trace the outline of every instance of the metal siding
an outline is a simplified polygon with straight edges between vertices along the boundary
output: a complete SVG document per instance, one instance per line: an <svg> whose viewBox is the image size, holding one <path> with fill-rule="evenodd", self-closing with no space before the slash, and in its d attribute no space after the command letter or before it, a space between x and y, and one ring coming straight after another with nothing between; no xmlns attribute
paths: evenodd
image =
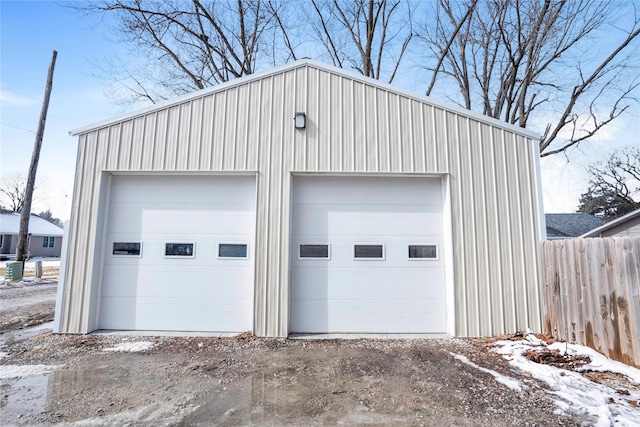
<svg viewBox="0 0 640 427"><path fill-rule="evenodd" d="M341 101L337 103L328 103L327 107L330 111L329 120L327 124L329 139L331 158L329 170L341 170L343 167L343 143L342 136L343 126L341 122L343 105ZM329 77L330 81L328 96L332 99L336 99L340 100L342 96L342 78L334 74Z"/></svg>
<svg viewBox="0 0 640 427"><path fill-rule="evenodd" d="M143 140L142 144L143 146L142 150L141 170L152 170L153 168L156 147L155 126L157 114L150 114L144 117L144 130L141 137Z"/></svg>
<svg viewBox="0 0 640 427"><path fill-rule="evenodd" d="M317 122L320 124L326 124L326 126L318 127L318 140L322 142L319 143L318 166L318 170L330 170L332 166L332 152L331 133L332 127L330 122L331 118L331 111L332 107L329 103L325 102L323 103L319 103L318 107ZM327 73L322 73L318 76L317 83L317 93L319 98L321 93L327 91L331 82L330 75Z"/></svg>
<svg viewBox="0 0 640 427"><path fill-rule="evenodd" d="M168 110L161 110L156 113L156 121L154 131L155 148L152 169L155 170L164 170L166 151L167 147L166 143L167 133L167 128Z"/></svg>
<svg viewBox="0 0 640 427"><path fill-rule="evenodd" d="M258 171L254 321L254 334L265 336L285 336L288 331L288 263L291 171L346 172L368 173L403 172L450 174L450 195L452 206L453 268L456 336L473 336L504 333L528 327L539 329L540 319L537 238L539 231L535 189L535 141L493 124L483 124L474 117L448 111L402 94L307 64L211 92L151 111L137 119L129 119L80 135L76 190L74 194L73 217L62 332L87 332L90 324L87 311L95 267L92 252L99 223L99 177L102 170L194 171ZM292 117L296 111L307 112L307 129L295 130Z"/></svg>
<svg viewBox="0 0 640 427"><path fill-rule="evenodd" d="M506 152L506 147L510 142L506 140L505 132L499 129L494 129L495 151L494 160L497 171L496 176L496 189L497 195L494 202L497 215L499 235L500 271L500 278L503 285L500 289L501 293L503 324L504 330L515 330L515 297L512 286L514 282L513 269L513 251L508 248L512 248L512 236L510 230L499 226L501 224L508 224L509 220L510 210L506 208L509 204L508 183Z"/></svg>
<svg viewBox="0 0 640 427"><path fill-rule="evenodd" d="M176 118L176 145L175 160L174 162L176 170L187 170L188 164L189 152L193 143L193 142L190 138L191 103L184 103L179 106L179 112Z"/></svg>
<svg viewBox="0 0 640 427"><path fill-rule="evenodd" d="M453 266L449 266L457 282L463 284L467 283L467 272L465 260L454 261L460 257L454 256L454 248L464 248L465 242L465 234L469 229L464 220L464 212L469 211L469 201L462 191L462 178L461 171L466 170L466 166L462 154L467 151L463 147L468 141L468 123L467 119L457 116L454 137L450 143L452 152L452 162L450 166L449 192L450 208L451 214L448 222L451 227L451 249L447 254L451 253ZM458 325L466 325L468 319L470 302L467 297L468 292L465 286L455 286L451 293L457 306L455 311L453 324ZM451 177L455 177L455 185L451 181ZM457 227L452 227L452 224L457 224Z"/></svg>
<svg viewBox="0 0 640 427"><path fill-rule="evenodd" d="M134 118L133 123L132 141L131 150L131 154L130 163L129 167L134 170L142 169L142 160L143 152L146 146L140 141L143 141L143 137L145 130L145 116Z"/></svg>
<svg viewBox="0 0 640 427"><path fill-rule="evenodd" d="M203 99L194 99L191 103L190 115L191 121L190 119L189 139L191 143L190 149L188 155L188 170L198 170L201 168L200 161L202 155L201 148L203 143L201 133L202 121L202 109Z"/></svg>

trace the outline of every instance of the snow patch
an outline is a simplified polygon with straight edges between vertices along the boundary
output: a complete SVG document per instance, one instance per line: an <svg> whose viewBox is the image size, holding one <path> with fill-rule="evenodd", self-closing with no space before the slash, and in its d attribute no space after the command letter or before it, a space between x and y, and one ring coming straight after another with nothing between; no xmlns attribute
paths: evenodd
<svg viewBox="0 0 640 427"><path fill-rule="evenodd" d="M9 353L0 351L0 359L10 358L9 357Z"/></svg>
<svg viewBox="0 0 640 427"><path fill-rule="evenodd" d="M110 352L144 352L152 349L156 345L152 342L144 341L139 341L135 342L127 342L121 343L113 347L103 349L103 351Z"/></svg>
<svg viewBox="0 0 640 427"><path fill-rule="evenodd" d="M136 425L138 424L160 426L171 426L180 424L184 422L184 417L199 408L197 405L183 403L177 407L169 404L152 404L131 410L109 415L77 421L69 425L76 426L103 426L126 425Z"/></svg>
<svg viewBox="0 0 640 427"><path fill-rule="evenodd" d="M52 372L56 369L63 367L65 365L0 365L0 379L23 378L23 377L41 375L48 374Z"/></svg>
<svg viewBox="0 0 640 427"><path fill-rule="evenodd" d="M591 362L579 368L578 371L594 371L618 373L626 376L630 381L640 384L640 370L610 359L585 346L563 343L554 343L548 346L540 339L540 344L536 344L534 340L528 340L525 335L525 340L517 341L495 341L493 351L502 355L518 370L530 373L533 377L546 383L552 391L549 392L562 399L556 401L559 413L570 412L581 414L587 414L594 418L594 426L638 426L638 409L629 403L640 401L640 390L627 390L629 395L622 395L612 388L591 381L579 373L545 364L539 364L528 359L523 355L529 351L534 350L544 351L551 349L574 356L584 355L591 358Z"/></svg>
<svg viewBox="0 0 640 427"><path fill-rule="evenodd" d="M612 360L600 353L589 347L579 345L556 342L547 346L548 349L556 350L563 354L567 354L571 356L587 356L591 359L590 363L583 366L577 370L582 371L612 372L623 375L635 383L640 385L640 370L620 362Z"/></svg>
<svg viewBox="0 0 640 427"><path fill-rule="evenodd" d="M511 378L489 369L481 367L472 362L465 356L453 353L450 353L454 358L460 361L481 371L489 374L493 376L497 382L502 384L517 392L521 392L524 386L517 380Z"/></svg>

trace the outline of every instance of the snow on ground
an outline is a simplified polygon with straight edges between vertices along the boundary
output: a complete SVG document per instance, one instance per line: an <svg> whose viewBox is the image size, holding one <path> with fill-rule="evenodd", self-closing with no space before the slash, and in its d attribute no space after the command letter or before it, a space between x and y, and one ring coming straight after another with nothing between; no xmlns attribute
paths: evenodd
<svg viewBox="0 0 640 427"><path fill-rule="evenodd" d="M139 341L135 342L126 342L118 344L114 347L103 349L103 351L112 352L143 352L151 349L155 346L153 342L143 341Z"/></svg>
<svg viewBox="0 0 640 427"><path fill-rule="evenodd" d="M23 377L48 374L52 372L56 369L60 368L64 365L0 365L0 379L23 378Z"/></svg>
<svg viewBox="0 0 640 427"><path fill-rule="evenodd" d="M640 387L622 390L617 390L602 384L592 382L580 373L546 364L540 364L525 358L525 353L534 350L540 351L557 350L561 355L578 356L589 356L591 362L575 369L581 372L595 371L616 373L626 376L630 382L640 385L640 370L610 359L590 348L579 345L564 343L555 343L548 345L531 334L529 339L517 341L495 341L493 351L504 356L516 369L530 373L533 377L546 383L552 391L549 392L561 398L556 401L560 412L567 411L581 414L585 413L593 417L595 426L638 426L640 418Z"/></svg>
<svg viewBox="0 0 640 427"><path fill-rule="evenodd" d="M34 257L25 262L25 270L35 270L35 261L42 261L43 267L60 267L60 258ZM13 260L4 260L0 262L0 268L6 268L6 264L9 262L13 262Z"/></svg>
<svg viewBox="0 0 640 427"><path fill-rule="evenodd" d="M524 386L520 381L510 378L499 373L495 371L481 367L477 365L470 361L467 357L453 353L450 353L454 358L483 372L487 373L491 375L495 378L497 382L502 384L517 392L521 392Z"/></svg>

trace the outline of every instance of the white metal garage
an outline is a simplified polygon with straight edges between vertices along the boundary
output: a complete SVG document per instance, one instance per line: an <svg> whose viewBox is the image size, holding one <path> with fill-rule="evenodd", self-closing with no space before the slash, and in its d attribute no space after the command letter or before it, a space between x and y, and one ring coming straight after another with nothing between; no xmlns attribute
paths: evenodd
<svg viewBox="0 0 640 427"><path fill-rule="evenodd" d="M111 179L104 253L104 262L99 321L99 329L209 331L244 331L252 329L256 182L255 176L147 175L113 175Z"/></svg>
<svg viewBox="0 0 640 427"><path fill-rule="evenodd" d="M442 333L447 331L446 314L443 215L443 192L440 178L410 177L348 177L294 176L293 186L291 265L291 331L315 333L332 332L359 333Z"/></svg>
<svg viewBox="0 0 640 427"><path fill-rule="evenodd" d="M221 330L250 330L259 337L285 337L294 332L446 333L457 336L492 336L529 328L542 330L538 243L545 238L539 169L539 134L306 58L72 131L79 138L76 179L67 245L63 250L54 332L87 333L99 328ZM218 259L216 246L229 239L228 251L242 251L237 245L248 240L248 259ZM113 243L140 243L141 255L113 255ZM183 244L170 247L174 251L194 251L195 256L164 257L165 243ZM156 174L139 190L119 187L138 186L136 174ZM228 217L221 207L237 200L243 209ZM120 246L116 252L137 253L136 246ZM230 174L252 176L245 186ZM213 191L222 176L230 181ZM119 193L129 194L118 208Z"/></svg>

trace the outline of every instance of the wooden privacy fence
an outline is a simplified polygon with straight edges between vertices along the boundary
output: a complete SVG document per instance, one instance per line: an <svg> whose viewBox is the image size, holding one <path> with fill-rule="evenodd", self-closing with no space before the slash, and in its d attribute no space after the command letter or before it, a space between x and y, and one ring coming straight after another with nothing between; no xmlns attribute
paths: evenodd
<svg viewBox="0 0 640 427"><path fill-rule="evenodd" d="M543 264L542 269L544 290L543 297L543 324L546 332L557 338L589 346L611 358L640 368L640 237L611 237L607 238L582 238L542 242Z"/></svg>

